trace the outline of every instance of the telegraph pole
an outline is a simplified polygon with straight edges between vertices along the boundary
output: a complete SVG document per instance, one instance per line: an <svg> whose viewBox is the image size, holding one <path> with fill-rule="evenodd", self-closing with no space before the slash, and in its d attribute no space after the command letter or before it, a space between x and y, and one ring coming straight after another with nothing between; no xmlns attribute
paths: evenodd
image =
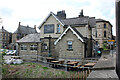
<svg viewBox="0 0 120 80"><path fill-rule="evenodd" d="M120 80L120 0L116 0L115 4L116 2L116 42L117 46L116 51L117 55L116 53L116 71L119 78Z"/></svg>

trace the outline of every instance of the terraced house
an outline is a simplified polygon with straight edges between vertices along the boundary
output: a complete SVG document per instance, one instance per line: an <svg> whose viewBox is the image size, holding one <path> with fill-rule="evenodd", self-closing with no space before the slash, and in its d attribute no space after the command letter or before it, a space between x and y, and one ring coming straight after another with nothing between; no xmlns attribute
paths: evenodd
<svg viewBox="0 0 120 80"><path fill-rule="evenodd" d="M38 56L39 53L39 56L45 56L43 57L51 56L57 59L72 60L81 60L85 58L86 57L92 56L92 45L93 41L92 36L92 28L94 28L96 24L96 22L95 17L84 16L83 13L83 11L81 11L80 15L77 16L79 17L71 18L66 18L66 14L64 10L62 11L60 11L55 14L52 12L50 12L48 16L45 19L40 25L39 27L40 31L40 44L42 45L37 45L37 43L36 42L37 47L40 47L36 50L39 52L36 54L32 53L35 55L37 60ZM23 41L18 40L18 42L20 46ZM19 54L23 54L20 51L22 48L21 49L19 45L19 53ZM30 57L28 54L27 57Z"/></svg>
<svg viewBox="0 0 120 80"><path fill-rule="evenodd" d="M0 44L1 48L9 48L9 44L11 43L12 39L12 33L11 33L4 29L3 25L1 30L0 28Z"/></svg>

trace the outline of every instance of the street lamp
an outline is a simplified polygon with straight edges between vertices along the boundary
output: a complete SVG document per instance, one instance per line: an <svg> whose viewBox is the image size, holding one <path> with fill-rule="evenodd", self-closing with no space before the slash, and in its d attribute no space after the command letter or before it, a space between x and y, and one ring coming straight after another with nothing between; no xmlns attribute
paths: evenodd
<svg viewBox="0 0 120 80"><path fill-rule="evenodd" d="M49 37L44 37L49 40L49 46L48 57L49 57L53 56L51 54L51 38L52 38L49 34Z"/></svg>

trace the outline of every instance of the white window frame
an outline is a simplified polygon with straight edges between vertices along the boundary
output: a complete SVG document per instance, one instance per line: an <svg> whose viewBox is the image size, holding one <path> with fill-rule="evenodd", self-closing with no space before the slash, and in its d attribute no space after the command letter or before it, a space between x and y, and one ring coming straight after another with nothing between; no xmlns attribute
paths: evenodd
<svg viewBox="0 0 120 80"><path fill-rule="evenodd" d="M73 47L73 42L72 41L68 41L67 43L68 47L68 50L72 50L73 49L72 45ZM70 47L71 47L71 48L70 49Z"/></svg>
<svg viewBox="0 0 120 80"><path fill-rule="evenodd" d="M57 33L61 33L60 32L61 25L59 24L57 24Z"/></svg>
<svg viewBox="0 0 120 80"><path fill-rule="evenodd" d="M20 48L20 50L25 51L27 50L27 46L25 45L21 45ZM22 50L22 48L23 48L23 49Z"/></svg>
<svg viewBox="0 0 120 80"><path fill-rule="evenodd" d="M30 50L33 51L37 51L37 47L38 49L37 45L30 45Z"/></svg>

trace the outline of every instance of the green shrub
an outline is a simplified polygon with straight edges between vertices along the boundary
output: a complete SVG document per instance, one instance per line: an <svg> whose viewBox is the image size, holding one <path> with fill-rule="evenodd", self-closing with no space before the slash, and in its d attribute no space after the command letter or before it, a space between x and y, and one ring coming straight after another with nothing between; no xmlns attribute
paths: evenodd
<svg viewBox="0 0 120 80"><path fill-rule="evenodd" d="M49 68L47 67L41 67L45 70Z"/></svg>

